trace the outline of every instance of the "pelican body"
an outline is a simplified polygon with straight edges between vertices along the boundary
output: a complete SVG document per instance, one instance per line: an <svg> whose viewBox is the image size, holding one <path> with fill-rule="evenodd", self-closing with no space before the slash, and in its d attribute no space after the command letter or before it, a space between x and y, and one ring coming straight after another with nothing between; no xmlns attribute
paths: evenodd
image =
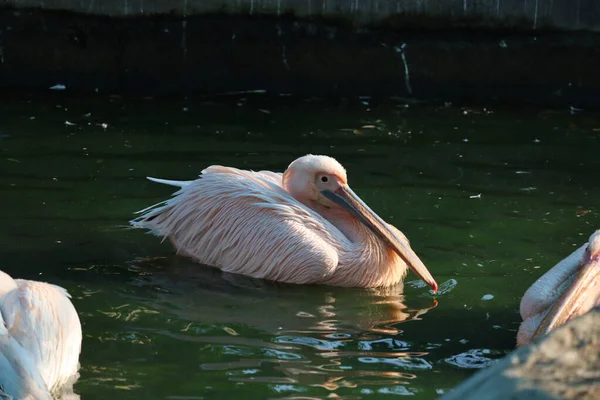
<svg viewBox="0 0 600 400"><path fill-rule="evenodd" d="M31 399L51 399L53 394L62 390L65 385L72 384L78 378L79 358L82 339L82 332L79 318L66 290L58 286L46 283L28 280L14 279L0 270L0 398Z"/></svg>
<svg viewBox="0 0 600 400"><path fill-rule="evenodd" d="M220 268L224 271L276 281L303 284L321 284L352 287L368 287L389 286L402 281L409 267L436 292L437 284L425 266L414 252L405 236L374 213L348 186L346 171L335 159L325 156L307 155L294 160L283 174L269 171L257 172L215 165L205 168L198 179L191 181L176 181L148 178L153 181L178 187L178 191L169 199L138 212L140 216L130 221L133 227L149 229L154 235L170 239L177 252L203 264Z"/></svg>
<svg viewBox="0 0 600 400"><path fill-rule="evenodd" d="M589 241L577 249L571 254L548 271L527 290L520 303L520 313L523 320L520 326L517 336L517 345L521 346L550 331L572 319L587 312L600 303L600 229L590 236Z"/></svg>

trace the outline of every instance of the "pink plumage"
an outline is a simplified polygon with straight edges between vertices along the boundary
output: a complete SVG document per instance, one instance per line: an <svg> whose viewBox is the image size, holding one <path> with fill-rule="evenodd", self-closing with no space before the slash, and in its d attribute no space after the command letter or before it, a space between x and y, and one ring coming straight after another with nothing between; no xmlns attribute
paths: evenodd
<svg viewBox="0 0 600 400"><path fill-rule="evenodd" d="M42 282L18 279L14 279L0 270L0 349L5 359L0 358L0 398L3 391L14 398L30 399L51 399L51 393L71 394L72 385L78 377L79 360L82 338L82 331L79 318L66 290L58 286Z"/></svg>
<svg viewBox="0 0 600 400"><path fill-rule="evenodd" d="M269 171L256 172L221 166L211 166L203 170L199 178L192 181L172 181L150 178L154 181L179 187L178 191L169 199L139 212L140 216L131 221L132 226L148 229L157 236L169 238L179 253L189 257L200 263L220 268L225 271L282 282L361 287L389 286L400 282L406 274L408 265L428 284L437 291L437 285L425 266L412 250L407 239L399 230L383 221L349 188L345 169L332 157L308 155L293 161L283 174Z"/></svg>
<svg viewBox="0 0 600 400"><path fill-rule="evenodd" d="M523 320L520 326L517 336L517 345L521 346L563 324L569 320L587 312L600 303L600 229L590 236L589 241L577 249L567 257L558 263L535 282L526 292L521 300L520 307L520 313Z"/></svg>

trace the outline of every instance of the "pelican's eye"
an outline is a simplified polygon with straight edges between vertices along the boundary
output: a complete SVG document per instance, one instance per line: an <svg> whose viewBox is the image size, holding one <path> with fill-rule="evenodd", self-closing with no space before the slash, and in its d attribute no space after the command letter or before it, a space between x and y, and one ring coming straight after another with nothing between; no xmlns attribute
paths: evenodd
<svg viewBox="0 0 600 400"><path fill-rule="evenodd" d="M319 179L321 179L321 182L326 183L330 180L329 179L327 176L323 176Z"/></svg>

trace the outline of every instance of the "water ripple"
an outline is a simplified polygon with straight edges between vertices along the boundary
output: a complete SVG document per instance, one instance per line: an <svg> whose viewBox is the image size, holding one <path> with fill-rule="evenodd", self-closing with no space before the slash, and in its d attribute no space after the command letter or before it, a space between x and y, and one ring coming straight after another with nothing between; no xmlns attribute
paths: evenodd
<svg viewBox="0 0 600 400"><path fill-rule="evenodd" d="M447 363L460 368L469 369L479 369L487 367L497 361L489 355L500 357L505 354L498 354L488 349L470 349L470 350L450 357L443 360Z"/></svg>

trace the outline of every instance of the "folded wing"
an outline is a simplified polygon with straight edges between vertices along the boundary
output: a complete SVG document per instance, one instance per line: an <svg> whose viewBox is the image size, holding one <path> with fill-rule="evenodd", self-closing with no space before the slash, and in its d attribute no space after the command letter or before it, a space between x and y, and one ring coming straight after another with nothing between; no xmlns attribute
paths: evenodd
<svg viewBox="0 0 600 400"><path fill-rule="evenodd" d="M329 222L312 210L300 203L281 187L281 174L268 171L254 172L219 166L211 166L203 171L199 179L184 185L168 200L141 211L141 216L131 221L132 226L150 229L153 234L170 239L179 253L190 257L201 263L218 267L225 271L243 274L259 278L298 283L316 283L330 276L339 263L336 246L350 245L346 238Z"/></svg>

